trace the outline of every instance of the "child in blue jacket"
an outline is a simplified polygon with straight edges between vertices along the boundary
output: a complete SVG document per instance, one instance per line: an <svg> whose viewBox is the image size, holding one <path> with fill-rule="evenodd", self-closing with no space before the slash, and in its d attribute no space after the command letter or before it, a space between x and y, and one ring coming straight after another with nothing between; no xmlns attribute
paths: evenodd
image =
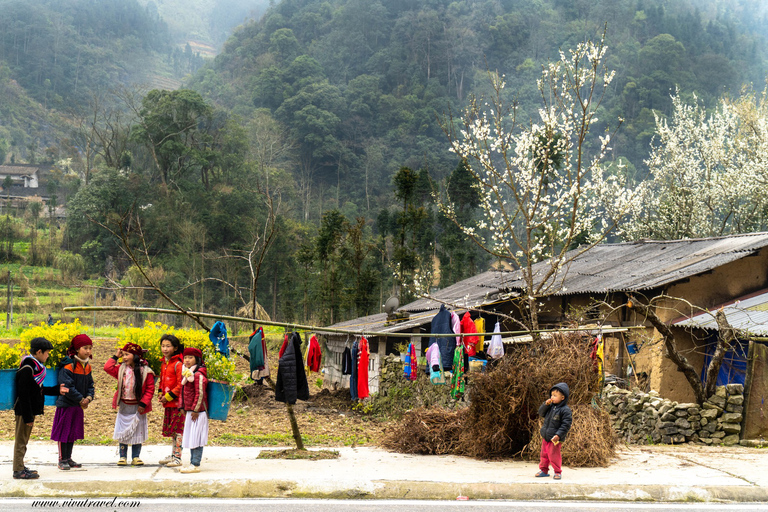
<svg viewBox="0 0 768 512"><path fill-rule="evenodd" d="M550 389L550 398L540 406L538 413L544 420L540 431L542 442L539 469L541 470L534 476L539 477L547 477L550 463L554 471L554 479L561 480L561 466L562 462L561 445L570 429L572 422L572 413L567 404L570 389L566 383L562 382L557 384Z"/></svg>

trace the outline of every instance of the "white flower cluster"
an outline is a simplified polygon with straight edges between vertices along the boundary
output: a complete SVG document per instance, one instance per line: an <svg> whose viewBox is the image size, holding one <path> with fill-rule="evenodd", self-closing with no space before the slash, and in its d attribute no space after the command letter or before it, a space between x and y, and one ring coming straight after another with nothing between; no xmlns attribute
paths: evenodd
<svg viewBox="0 0 768 512"><path fill-rule="evenodd" d="M635 206L632 219L623 229L622 235L628 238L651 238L672 239L694 237L704 237L761 230L768 224L768 104L765 91L757 100L752 93L748 92L734 102L724 98L713 112L707 113L694 96L692 105L684 103L677 92L672 98L673 114L669 121L656 115L657 136L647 163L652 177L642 184L639 191L641 199Z"/></svg>

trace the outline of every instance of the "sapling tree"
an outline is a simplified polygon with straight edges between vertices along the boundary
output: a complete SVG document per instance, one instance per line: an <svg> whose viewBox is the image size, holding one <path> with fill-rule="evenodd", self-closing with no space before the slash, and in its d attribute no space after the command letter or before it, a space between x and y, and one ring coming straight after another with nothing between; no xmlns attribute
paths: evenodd
<svg viewBox="0 0 768 512"><path fill-rule="evenodd" d="M545 66L537 83L541 99L536 119L524 120L518 104L507 99L504 76L489 71L491 97L486 100L471 98L458 123L451 117L444 118L442 124L451 144L451 150L468 163L481 198L482 218L475 227L460 221L449 200L440 206L463 232L488 253L520 270L524 286L521 308L526 328L539 329L538 311L540 298L563 290L563 281L571 261L603 240L627 211L634 196L615 176L605 176L603 163L610 148L611 133L598 136L592 133L604 95L614 76L605 66L606 47L604 37L597 42L587 41L566 52L560 51L560 59ZM547 264L534 266L543 260Z"/></svg>

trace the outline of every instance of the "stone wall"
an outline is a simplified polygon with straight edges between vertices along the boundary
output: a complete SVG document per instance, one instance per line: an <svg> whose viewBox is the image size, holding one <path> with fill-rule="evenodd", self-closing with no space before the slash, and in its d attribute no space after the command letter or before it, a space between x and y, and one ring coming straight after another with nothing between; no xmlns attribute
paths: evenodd
<svg viewBox="0 0 768 512"><path fill-rule="evenodd" d="M733 445L739 443L743 413L743 386L739 384L730 384L726 386L717 386L715 394L701 406L695 403L680 403L661 398L656 391L645 393L637 390L629 391L610 385L604 389L603 402L612 419L614 429L621 438L631 444L641 444L660 443L665 444L694 443L709 445L716 444Z"/></svg>

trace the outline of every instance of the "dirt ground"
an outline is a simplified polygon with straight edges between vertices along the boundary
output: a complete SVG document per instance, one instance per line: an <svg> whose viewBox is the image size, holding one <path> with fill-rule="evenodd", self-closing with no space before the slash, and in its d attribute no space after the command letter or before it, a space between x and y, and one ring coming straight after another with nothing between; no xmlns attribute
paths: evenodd
<svg viewBox="0 0 768 512"><path fill-rule="evenodd" d="M308 374L310 398L307 402L299 401L293 408L306 446L348 446L377 444L387 424L374 421L353 410L348 391L333 392L318 387L317 382L323 375L317 373ZM293 442L290 425L284 403L274 401L274 393L265 385L257 385L250 381L235 397L226 422L210 421L209 444L236 446L292 446ZM85 412L85 444L115 444L112 438L116 413L111 406L116 380L103 371L104 362L114 353L118 340L97 338L94 343L92 364L97 398ZM170 442L161 436L163 411L157 400L149 414L149 443ZM49 440L55 408L47 406L44 415L37 418L31 439ZM15 417L12 410L0 411L0 440L14 439ZM248 362L233 353L238 372L248 375ZM277 369L277 351L273 350L269 355L273 380ZM233 339L230 346L247 353L246 341Z"/></svg>

